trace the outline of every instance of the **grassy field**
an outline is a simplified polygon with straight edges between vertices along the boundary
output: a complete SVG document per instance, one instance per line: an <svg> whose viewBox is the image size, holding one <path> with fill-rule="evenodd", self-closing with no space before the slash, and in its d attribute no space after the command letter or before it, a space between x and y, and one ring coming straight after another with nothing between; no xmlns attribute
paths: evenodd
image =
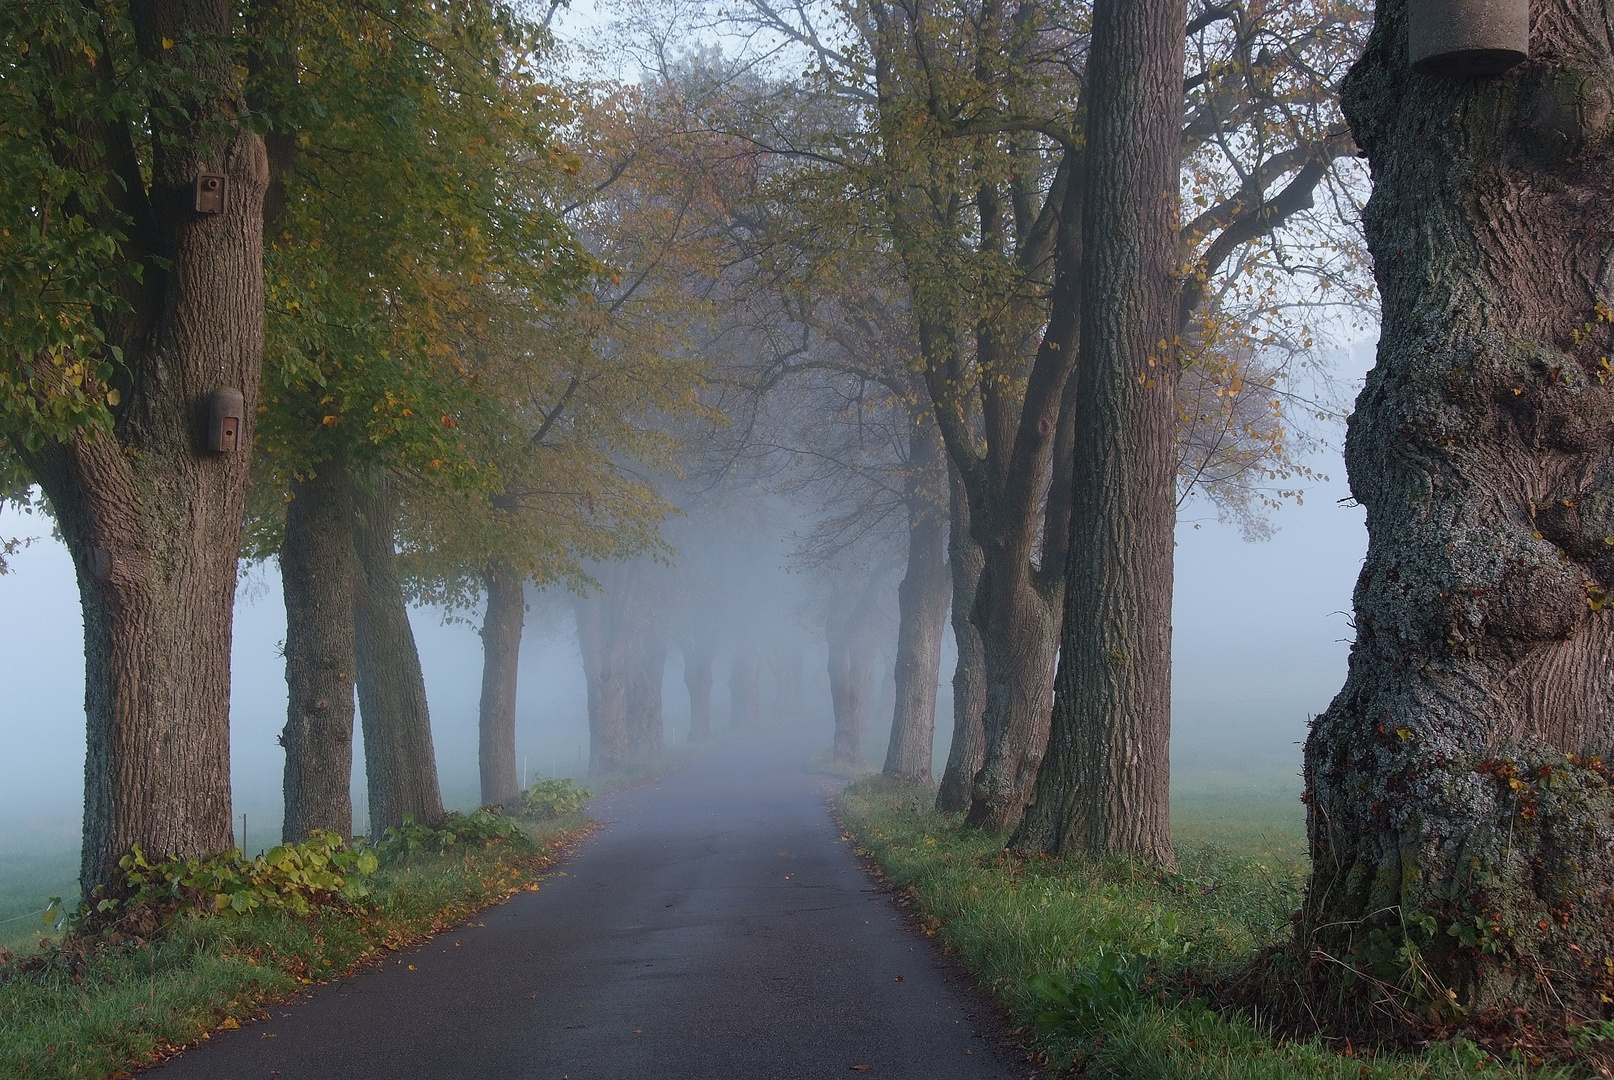
<svg viewBox="0 0 1614 1080"><path fill-rule="evenodd" d="M0 853L0 947L14 953L31 952L46 927L38 914L54 896L75 903L77 895L78 850L57 846L30 852Z"/></svg>
<svg viewBox="0 0 1614 1080"><path fill-rule="evenodd" d="M1283 940L1306 874L1301 808L1277 791L1236 791L1213 785L1179 792L1173 804L1178 823L1179 874L1163 874L1125 860L1017 859L1003 853L1001 839L962 828L960 820L932 810L932 791L873 777L852 784L839 801L842 823L861 851L872 857L927 930L960 957L1025 1030L1036 1030L1034 1045L1058 1071L1078 1067L1084 1076L1153 1080L1455 1080L1459 1077L1569 1077L1569 1072L1495 1060L1471 1043L1437 1047L1420 1056L1348 1056L1316 1040L1277 1042L1255 1018L1213 1012L1202 1002L1178 999L1162 990L1176 972L1191 970L1207 975L1237 969L1260 947Z"/></svg>

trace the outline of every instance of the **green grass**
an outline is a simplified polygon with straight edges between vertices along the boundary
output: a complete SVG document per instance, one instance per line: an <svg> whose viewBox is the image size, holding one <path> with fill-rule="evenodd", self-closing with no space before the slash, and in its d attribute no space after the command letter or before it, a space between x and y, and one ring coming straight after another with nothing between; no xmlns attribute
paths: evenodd
<svg viewBox="0 0 1614 1080"><path fill-rule="evenodd" d="M292 996L304 985L333 978L434 931L460 923L477 910L536 885L556 858L558 846L587 824L583 815L575 814L529 827L541 844L539 854L522 856L508 846L417 857L373 877L369 902L351 910L326 909L307 918L261 913L235 920L216 917L181 919L170 936L136 949L101 949L76 970L68 963L32 972L0 971L0 1077L59 1078L108 1077L259 1013L265 1005Z"/></svg>
<svg viewBox="0 0 1614 1080"><path fill-rule="evenodd" d="M37 913L45 908L51 897L60 897L70 904L76 903L77 893L78 851L70 848L47 848L36 852L0 854L0 948L19 954L32 952L45 927Z"/></svg>
<svg viewBox="0 0 1614 1080"><path fill-rule="evenodd" d="M1284 940L1305 879L1304 849L1288 839L1295 821L1280 799L1246 808L1240 827L1217 826L1216 800L1188 801L1178 845L1180 873L1167 875L1126 860L1017 859L1003 853L1001 838L963 828L960 819L933 811L932 792L874 777L850 785L839 801L842 822L861 850L873 857L931 933L960 958L1028 1031L1042 1013L1057 1011L1034 989L1040 976L1091 984L1125 958L1148 956L1156 974L1191 969L1210 976L1241 967L1258 948ZM1153 1080L1211 1080L1454 1080L1458 1077L1568 1077L1570 1073L1496 1062L1470 1043L1438 1048L1419 1056L1348 1057L1315 1040L1279 1041L1250 1016L1218 1014L1195 1001L1177 1002L1151 984L1142 991L1095 994L1093 1011L1067 1014L1060 1030L1043 1030L1034 1045L1058 1069L1079 1068L1084 1076ZM1188 837L1212 831L1246 847L1241 852Z"/></svg>
<svg viewBox="0 0 1614 1080"><path fill-rule="evenodd" d="M850 765L834 762L832 749L827 748L812 756L803 766L803 770L809 774L825 775L847 780L855 780L879 772L879 766L866 762L862 765Z"/></svg>

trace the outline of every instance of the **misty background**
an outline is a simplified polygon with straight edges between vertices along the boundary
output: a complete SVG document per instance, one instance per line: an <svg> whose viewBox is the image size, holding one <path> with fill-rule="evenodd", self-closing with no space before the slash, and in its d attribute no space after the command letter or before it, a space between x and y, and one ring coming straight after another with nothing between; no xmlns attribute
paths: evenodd
<svg viewBox="0 0 1614 1080"><path fill-rule="evenodd" d="M1173 671L1173 798L1215 802L1223 812L1241 802L1289 802L1298 830L1301 746L1308 717L1324 709L1343 681L1348 653L1350 596L1366 545L1363 510L1350 501L1339 450L1342 428L1319 429L1329 444L1307 462L1329 479L1305 485L1304 501L1274 511L1272 538L1252 542L1201 499L1183 506L1177 530ZM12 512L0 517L0 534L32 538L0 583L0 860L56 859L78 850L84 746L82 627L73 567L46 519ZM285 722L286 694L280 646L286 634L278 570L272 562L244 570L238 590L233 646L232 765L237 837L253 851L279 841L283 753L276 740ZM567 597L531 592L521 658L517 721L517 762L526 782L543 775L585 776L588 742L586 688ZM481 642L473 625L426 606L411 612L424 670L445 805L468 810L478 803L477 718L482 670ZM804 659L807 712L829 746L833 729L822 649ZM665 670L664 699L668 742L681 743L689 721L681 658L674 649ZM1332 356L1332 376L1342 400L1351 401L1372 359L1372 343L1363 341ZM884 757L891 716L889 663L865 735L868 759L877 767ZM954 658L950 635L942 665L934 757L939 777L951 734L951 677ZM718 657L713 725L720 731L728 724L727 656ZM790 562L793 538L782 534L776 541L778 589L798 588ZM363 754L355 748L355 807L363 826ZM812 621L804 613L801 637L813 641ZM1304 853L1298 836L1288 836L1287 851ZM684 532L698 533L699 521L686 520Z"/></svg>

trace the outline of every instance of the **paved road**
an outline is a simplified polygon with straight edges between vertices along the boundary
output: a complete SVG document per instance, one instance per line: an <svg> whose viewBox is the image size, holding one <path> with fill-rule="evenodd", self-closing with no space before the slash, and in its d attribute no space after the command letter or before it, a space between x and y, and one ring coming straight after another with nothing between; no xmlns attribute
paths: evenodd
<svg viewBox="0 0 1614 1080"><path fill-rule="evenodd" d="M166 1080L280 1077L284 1080L352 1080L422 1078L508 1080L788 1080L859 1076L937 1080L1027 1077L1028 1069L1002 1042L998 1018L931 941L909 930L885 893L870 885L826 811L827 781L800 771L813 744L777 739L729 745L659 783L595 802L593 814L610 824L543 885L355 978L315 989L306 1002L273 1010L273 1019L228 1032L152 1071Z"/></svg>

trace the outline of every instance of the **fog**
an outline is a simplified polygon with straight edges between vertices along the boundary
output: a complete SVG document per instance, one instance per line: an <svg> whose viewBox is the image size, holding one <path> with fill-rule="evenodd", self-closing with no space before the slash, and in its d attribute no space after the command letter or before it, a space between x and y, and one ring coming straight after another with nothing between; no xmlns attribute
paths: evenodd
<svg viewBox="0 0 1614 1080"><path fill-rule="evenodd" d="M1298 795L1300 747L1308 717L1324 708L1343 680L1348 649L1350 594L1366 543L1362 510L1349 502L1338 450L1328 450L1311 462L1330 479L1307 487L1304 502L1275 511L1273 538L1252 543L1200 502L1185 505L1179 522L1174 616L1173 743L1174 791ZM0 532L34 538L0 582L0 791L0 857L76 847L80 820L84 729L81 625L71 563L45 520L9 513L0 519ZM278 577L272 562L244 572L239 590L233 647L232 768L238 838L245 813L248 843L255 849L279 837L282 754L276 740L285 720L284 665L277 652L286 632ZM570 605L564 597L533 593L521 659L517 722L517 767L526 775L583 775L588 747L586 693ZM463 810L477 802L477 720L482 658L476 628L428 607L412 612L424 669L445 803ZM777 591L802 590L803 574L791 564L790 529L776 525L778 534L753 554L757 573L777 575L759 587L774 593L761 608L738 597L731 610L784 610ZM820 633L798 604L799 639L820 644L804 661L807 715L829 746L832 727ZM663 693L668 743L682 741L689 717L677 647L670 651ZM878 767L890 723L888 673L864 734L869 759ZM951 642L942 667L935 755L938 776L950 733ZM720 730L728 724L727 656L719 646L713 724ZM1337 379L1354 388L1372 355L1361 345L1338 359ZM355 752L355 808L363 814L362 750ZM700 522L685 518L674 531L686 541Z"/></svg>

